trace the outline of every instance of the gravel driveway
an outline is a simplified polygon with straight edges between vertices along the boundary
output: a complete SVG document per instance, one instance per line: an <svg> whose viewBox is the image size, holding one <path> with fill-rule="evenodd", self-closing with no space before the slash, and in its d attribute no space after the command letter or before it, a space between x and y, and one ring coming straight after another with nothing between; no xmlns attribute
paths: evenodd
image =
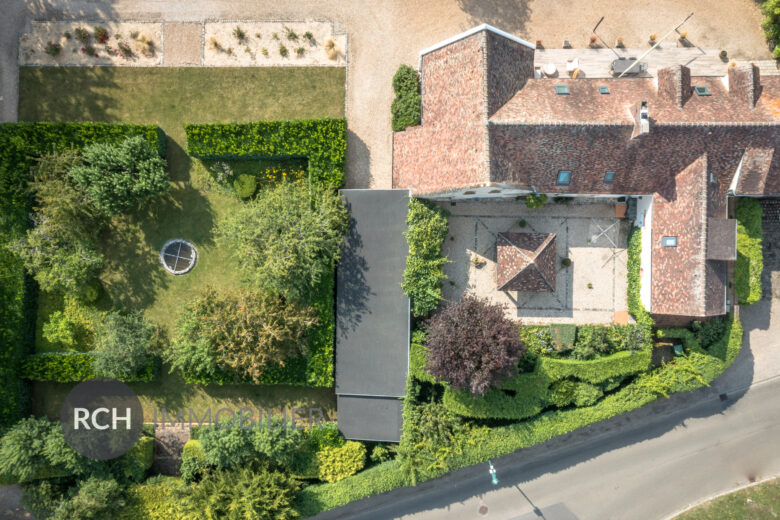
<svg viewBox="0 0 780 520"><path fill-rule="evenodd" d="M336 2L249 0L216 1L202 0L117 0L112 2L83 0L4 0L0 27L0 121L16 121L18 73L16 67L18 36L30 20L97 19L196 21L207 19L242 20L272 20L328 19L335 21L337 30L346 31L349 37L347 111L349 128L347 188L390 188L392 159L389 108L393 96L390 81L397 66L403 62L417 66L419 50L480 23L489 23L534 42L539 39L549 48L559 47L565 38L575 47L586 47L591 30L602 16L606 16L598 32L609 43L621 36L628 47L644 47L650 33L664 34L692 11L696 14L685 26L690 42L702 48L726 48L733 58L769 58L760 27L761 17L757 3L751 0L695 1L660 0L650 3L639 0L626 0L617 11L609 0L578 1L436 0L421 2L390 0L369 3L358 0L340 0Z"/></svg>

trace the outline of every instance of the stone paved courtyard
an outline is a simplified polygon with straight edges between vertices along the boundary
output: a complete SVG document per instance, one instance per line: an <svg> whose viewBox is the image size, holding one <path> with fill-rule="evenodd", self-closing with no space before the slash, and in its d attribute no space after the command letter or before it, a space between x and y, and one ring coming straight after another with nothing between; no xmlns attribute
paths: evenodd
<svg viewBox="0 0 780 520"><path fill-rule="evenodd" d="M444 254L452 261L445 266L444 298L452 301L466 291L505 305L508 316L526 323L613 323L616 312L626 312L626 254L628 221L614 218L614 203L578 203L560 204L550 203L537 210L528 209L523 202L514 200L505 202L459 202L453 207L448 202L441 205L450 212L450 234L444 245ZM557 250L555 291L540 293L496 290L496 235L506 232L555 233ZM567 268L561 264L565 257L572 261Z"/></svg>

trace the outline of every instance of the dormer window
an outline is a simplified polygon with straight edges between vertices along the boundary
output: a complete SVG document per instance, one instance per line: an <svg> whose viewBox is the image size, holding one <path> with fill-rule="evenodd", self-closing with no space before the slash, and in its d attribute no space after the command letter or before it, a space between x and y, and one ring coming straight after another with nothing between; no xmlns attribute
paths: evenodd
<svg viewBox="0 0 780 520"><path fill-rule="evenodd" d="M555 85L554 87L557 95L568 95L570 94L569 90L568 85Z"/></svg>
<svg viewBox="0 0 780 520"><path fill-rule="evenodd" d="M566 186L570 185L572 172L567 170L558 171L557 180L556 184L560 186Z"/></svg>
<svg viewBox="0 0 780 520"><path fill-rule="evenodd" d="M605 95L610 94L609 88L606 86L603 85L598 87L599 89L600 94Z"/></svg>
<svg viewBox="0 0 780 520"><path fill-rule="evenodd" d="M711 94L707 86L694 86L693 88L697 95L702 96L710 96Z"/></svg>
<svg viewBox="0 0 780 520"><path fill-rule="evenodd" d="M613 171L606 171L605 174L603 182L606 184L610 184L613 183L615 176L615 172Z"/></svg>
<svg viewBox="0 0 780 520"><path fill-rule="evenodd" d="M676 236L664 236L662 239L662 246L665 247L677 247L678 241L678 237Z"/></svg>

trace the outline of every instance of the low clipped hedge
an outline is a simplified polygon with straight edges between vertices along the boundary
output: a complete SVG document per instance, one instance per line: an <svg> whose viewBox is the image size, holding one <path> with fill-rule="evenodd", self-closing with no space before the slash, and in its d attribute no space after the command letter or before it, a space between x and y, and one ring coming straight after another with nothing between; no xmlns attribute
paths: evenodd
<svg viewBox="0 0 780 520"><path fill-rule="evenodd" d="M57 353L42 353L29 356L24 359L21 366L21 377L34 381L47 381L64 383L85 381L99 376L93 368L93 355L89 353L69 352L59 352ZM155 356L149 356L149 360L144 370L133 378L125 380L125 382L150 382L159 378L160 364L159 359Z"/></svg>
<svg viewBox="0 0 780 520"><path fill-rule="evenodd" d="M343 184L346 152L346 120L342 119L323 118L317 119L278 121L265 121L244 123L190 124L184 126L187 139L187 153L192 156L210 160L251 159L280 159L301 157L308 159L308 172L310 181L338 188Z"/></svg>
<svg viewBox="0 0 780 520"><path fill-rule="evenodd" d="M735 265L735 290L739 304L748 305L755 303L761 299L762 294L761 277L763 269L763 251L762 240L763 236L762 221L763 211L759 202L754 199L744 198L738 198L735 215L737 220L737 259Z"/></svg>
<svg viewBox="0 0 780 520"><path fill-rule="evenodd" d="M538 370L545 374L550 380L554 381L566 378L576 378L586 382L597 384L616 377L624 377L638 374L650 370L652 351L648 347L634 352L628 351L621 351L611 355L591 360L580 360L540 357L538 361Z"/></svg>
<svg viewBox="0 0 780 520"><path fill-rule="evenodd" d="M449 261L442 255L442 246L448 232L448 212L432 203L424 200L411 198L407 218L408 230L405 234L409 247L409 251L403 276L402 288L410 299L411 313L417 317L425 316L437 307L442 297L442 280L446 278L443 272L443 266Z"/></svg>

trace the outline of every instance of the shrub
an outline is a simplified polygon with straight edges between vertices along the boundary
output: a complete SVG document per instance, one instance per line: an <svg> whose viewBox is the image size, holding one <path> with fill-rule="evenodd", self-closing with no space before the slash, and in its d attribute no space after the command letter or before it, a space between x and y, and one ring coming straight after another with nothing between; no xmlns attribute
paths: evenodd
<svg viewBox="0 0 780 520"><path fill-rule="evenodd" d="M191 439L184 444L181 457L180 473L183 480L188 483L193 481L199 478L203 470L207 467L205 451L200 441L195 439Z"/></svg>
<svg viewBox="0 0 780 520"><path fill-rule="evenodd" d="M148 142L139 137L132 137L126 139L117 146L100 143L88 145L83 152L84 165L76 165L70 169L69 175L72 180L87 193L95 206L107 215L115 215L135 205L149 201L168 189L169 185L165 160L160 158Z"/></svg>
<svg viewBox="0 0 780 520"><path fill-rule="evenodd" d="M91 36L88 31L80 27L79 27L74 30L74 32L77 40L82 43L86 43L90 41L91 37Z"/></svg>
<svg viewBox="0 0 780 520"><path fill-rule="evenodd" d="M576 378L583 381L595 384L600 383L614 377L623 377L644 372L651 368L651 349L647 348L636 352L624 351L591 360L556 359L547 357L539 357L537 371L543 374L552 381L568 378Z"/></svg>
<svg viewBox="0 0 780 520"><path fill-rule="evenodd" d="M126 43L122 41L121 40L118 44L118 51L120 55L124 58L130 58L134 55L132 48Z"/></svg>
<svg viewBox="0 0 780 520"><path fill-rule="evenodd" d="M728 329L728 324L723 318L716 318L711 320L702 322L698 321L692 321L691 328L696 335L700 345L703 348L707 348L721 339Z"/></svg>
<svg viewBox="0 0 780 520"><path fill-rule="evenodd" d="M549 399L550 403L558 407L565 407L573 402L575 389L577 385L574 381L566 380L562 380L554 383L550 388L550 392Z"/></svg>
<svg viewBox="0 0 780 520"><path fill-rule="evenodd" d="M398 95L410 93L419 93L420 91L419 77L417 71L411 67L405 64L399 65L399 67L393 77L392 82L393 89L395 94Z"/></svg>
<svg viewBox="0 0 780 520"><path fill-rule="evenodd" d="M308 191L303 183L283 182L262 190L253 201L246 204L220 222L217 229L218 238L232 249L247 277L257 286L280 293L288 298L302 301L309 300L313 290L325 276L333 271L340 254L340 246L349 224L349 216L340 195L333 190L316 188Z"/></svg>
<svg viewBox="0 0 780 520"><path fill-rule="evenodd" d="M312 41L313 43L314 38L313 34L309 31L306 31L303 35L304 38L311 43Z"/></svg>
<svg viewBox="0 0 780 520"><path fill-rule="evenodd" d="M46 341L60 346L65 350L76 350L87 351L93 349L95 338L95 323L98 316L96 312L82 304L73 298L66 298L64 309L56 311L49 316L49 320L43 325L42 334Z"/></svg>
<svg viewBox="0 0 780 520"><path fill-rule="evenodd" d="M233 30L233 35L239 43L242 43L246 38L246 33L238 26L236 26Z"/></svg>
<svg viewBox="0 0 780 520"><path fill-rule="evenodd" d="M102 44L108 41L109 37L108 31L102 27L95 27L94 32L95 38L98 43Z"/></svg>
<svg viewBox="0 0 780 520"><path fill-rule="evenodd" d="M194 301L186 306L176 326L173 341L164 354L172 369L182 370L186 380L208 382L215 378L227 380L231 374L236 381L250 380L259 384L266 368L270 366L284 366L288 359L305 355L307 351L303 339L308 328L314 324L315 320L310 309L294 305L280 297L267 293L242 290L235 292L218 293L212 288L206 288Z"/></svg>
<svg viewBox="0 0 780 520"><path fill-rule="evenodd" d="M396 96L391 106L392 120L392 127L393 131L402 131L411 126L415 126L421 124L421 99L418 72L407 65L401 65L394 75L392 83Z"/></svg>
<svg viewBox="0 0 780 520"><path fill-rule="evenodd" d="M29 279L25 278L24 268L20 261L8 250L2 247L2 235L0 235L0 299L0 386L3 390L0 394L0 430L21 418L26 412L29 405L27 384L22 381L20 372L23 358L32 348L35 318L34 299L30 296L36 293ZM0 182L0 191L3 191L2 182Z"/></svg>
<svg viewBox="0 0 780 520"><path fill-rule="evenodd" d="M530 209L536 209L542 206L546 203L548 198L546 194L537 194L533 193L527 195L525 199L526 206Z"/></svg>
<svg viewBox="0 0 780 520"><path fill-rule="evenodd" d="M58 481L42 480L32 482L23 486L23 493L21 499L22 506L36 518L43 519L49 519L60 505L67 490L67 485Z"/></svg>
<svg viewBox="0 0 780 520"><path fill-rule="evenodd" d="M564 267L568 267L570 266L572 262L571 259L567 258L563 258L561 262L562 266Z"/></svg>
<svg viewBox="0 0 780 520"><path fill-rule="evenodd" d="M607 352L608 348L606 337L607 333L606 327L590 325L582 325L577 330L577 339L572 352L573 357L580 360L591 359L598 354Z"/></svg>
<svg viewBox="0 0 780 520"><path fill-rule="evenodd" d="M393 459L393 454L390 449L384 445L380 444L375 446L371 452L370 460L375 463L379 464Z"/></svg>
<svg viewBox="0 0 780 520"><path fill-rule="evenodd" d="M252 518L258 520L291 520L300 517L293 508L293 502L300 486L295 480L279 472L264 470L254 471L248 467L235 471L220 471L209 474L199 483L190 485L181 495L181 510L185 518L196 520L236 520Z"/></svg>
<svg viewBox="0 0 780 520"><path fill-rule="evenodd" d="M574 389L573 400L574 405L578 407L585 407L594 405L603 395L603 391L599 387L586 383L577 383Z"/></svg>
<svg viewBox="0 0 780 520"><path fill-rule="evenodd" d="M753 304L761 299L761 276L763 269L763 256L762 239L763 233L761 220L763 212L760 203L754 199L744 198L739 198L737 202L736 214L737 224L737 256L734 279L736 295L740 304L747 305Z"/></svg>
<svg viewBox="0 0 780 520"><path fill-rule="evenodd" d="M62 48L61 44L49 41L45 48L45 53L53 57L58 56L61 52Z"/></svg>
<svg viewBox="0 0 780 520"><path fill-rule="evenodd" d="M92 477L80 482L67 499L63 500L52 516L52 520L87 520L107 518L113 517L124 505L123 490L115 479L104 479L96 477Z"/></svg>
<svg viewBox="0 0 780 520"><path fill-rule="evenodd" d="M157 476L149 479L143 483L129 486L126 492L126 506L114 517L118 520L185 520L178 508L179 496L185 492L181 478Z"/></svg>
<svg viewBox="0 0 780 520"><path fill-rule="evenodd" d="M475 394L484 394L490 387L497 387L507 378L516 374L518 361L526 350L517 332L515 323L505 317L503 307L466 293L458 303L451 303L429 320L427 347L428 351L426 368L437 379L448 382L457 390L469 390Z"/></svg>
<svg viewBox="0 0 780 520"><path fill-rule="evenodd" d="M4 481L19 482L24 482L32 480L41 472L50 466L44 454L47 438L52 428L52 423L46 418L38 419L31 417L19 421L4 434L0 443L0 476Z"/></svg>
<svg viewBox="0 0 780 520"><path fill-rule="evenodd" d="M249 199L257 192L257 179L254 175L248 174L239 174L233 182L233 186L238 196L243 199Z"/></svg>
<svg viewBox="0 0 780 520"><path fill-rule="evenodd" d="M409 251L403 276L402 288L411 301L411 311L413 316L419 317L424 316L437 307L442 297L442 280L446 278L442 270L447 260L442 254L442 247L448 231L448 212L429 202L412 198L409 203L409 211L407 217L408 230L405 235L409 246Z"/></svg>
<svg viewBox="0 0 780 520"><path fill-rule="evenodd" d="M149 362L148 358L155 341L156 331L139 313L135 313L124 315L116 311L107 314L96 328L96 335L97 339L93 365L95 372L107 377L127 381L134 378L146 368Z"/></svg>
<svg viewBox="0 0 780 520"><path fill-rule="evenodd" d="M359 442L353 441L347 441L342 447L326 447L317 454L319 465L319 479L328 482L336 482L352 475L363 469L365 464L366 450L365 445Z"/></svg>
<svg viewBox="0 0 780 520"><path fill-rule="evenodd" d="M287 47L283 44L280 43L279 46L279 52L280 56L285 57L288 55L288 51Z"/></svg>
<svg viewBox="0 0 780 520"><path fill-rule="evenodd" d="M276 159L286 157L306 157L308 161L308 173L310 183L339 187L343 184L346 147L346 123L344 119L311 119L288 121L267 121L251 123L197 124L184 125L187 138L188 154L203 159L221 160L236 159Z"/></svg>
<svg viewBox="0 0 780 520"><path fill-rule="evenodd" d="M392 103L391 107L392 121L392 131L402 131L411 126L415 126L421 124L421 98L420 94L413 93L411 94L405 94L397 96Z"/></svg>
<svg viewBox="0 0 780 520"><path fill-rule="evenodd" d="M304 55L305 53L305 49L306 48L298 46L300 47L296 47L295 50L296 55L300 57Z"/></svg>
<svg viewBox="0 0 780 520"><path fill-rule="evenodd" d="M57 353L44 353L36 354L26 357L22 363L20 375L26 379L34 381L49 381L62 383L83 381L105 375L97 372L94 367L94 355L89 353L69 352L59 352ZM127 382L148 382L156 380L159 376L159 368L157 358L151 355L146 358L146 364L136 373L120 380Z"/></svg>

